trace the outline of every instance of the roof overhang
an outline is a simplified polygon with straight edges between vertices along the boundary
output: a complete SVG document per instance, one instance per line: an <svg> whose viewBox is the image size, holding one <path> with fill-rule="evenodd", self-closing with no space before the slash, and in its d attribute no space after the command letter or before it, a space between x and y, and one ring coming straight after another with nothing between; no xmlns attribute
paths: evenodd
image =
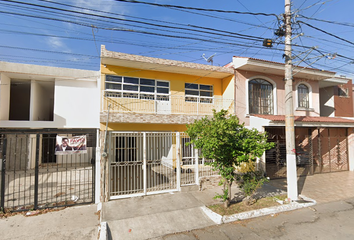
<svg viewBox="0 0 354 240"><path fill-rule="evenodd" d="M284 76L285 70L285 65L281 63L274 62L256 59L251 58L239 57L233 57L233 65L235 69L239 70L259 72ZM335 83L338 79L334 77L336 76L334 72L327 71L323 71L316 69L307 68L299 67L293 67L293 73L294 77L299 78L311 80L315 80L319 81L326 80L328 85L331 81L331 78ZM342 84L340 83L336 83L335 85Z"/></svg>
<svg viewBox="0 0 354 240"><path fill-rule="evenodd" d="M295 121L294 123L295 127L338 127L345 128L354 127L354 119L349 118L329 117L309 117L295 116ZM263 127L272 126L278 126L285 127L285 118L284 116L276 115L251 115L250 118L261 119L266 120L268 120L263 122L268 124L263 124Z"/></svg>
<svg viewBox="0 0 354 240"><path fill-rule="evenodd" d="M101 47L101 64L125 67L130 68L147 70L174 73L190 75L206 77L219 78L223 78L234 75L234 69L229 67L221 67L201 64L186 62L164 59L148 57L137 55L128 54L117 52L110 51L106 50L104 44Z"/></svg>

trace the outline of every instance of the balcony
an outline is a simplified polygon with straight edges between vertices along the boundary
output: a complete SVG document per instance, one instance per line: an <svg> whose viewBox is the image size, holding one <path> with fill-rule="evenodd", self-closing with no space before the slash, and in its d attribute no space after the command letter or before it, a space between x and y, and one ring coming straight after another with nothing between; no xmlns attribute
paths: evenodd
<svg viewBox="0 0 354 240"><path fill-rule="evenodd" d="M123 96L119 93L103 91L102 96L101 112L107 112L109 104L111 113L127 113L150 114L187 115L201 116L212 115L212 110L220 111L221 109L225 109L229 111L229 113L234 114L234 110L233 99L223 99L222 97L216 96L211 98L180 95L140 95L139 97L133 93L123 93Z"/></svg>

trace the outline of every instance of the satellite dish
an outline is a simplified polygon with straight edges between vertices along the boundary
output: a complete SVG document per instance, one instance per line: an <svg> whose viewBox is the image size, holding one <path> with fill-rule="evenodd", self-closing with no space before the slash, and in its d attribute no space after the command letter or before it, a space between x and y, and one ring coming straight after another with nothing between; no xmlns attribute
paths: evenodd
<svg viewBox="0 0 354 240"><path fill-rule="evenodd" d="M213 58L216 54L215 52L214 54L207 58L206 58L204 53L202 56L206 62L207 61L209 64L210 62L212 66L213 64Z"/></svg>

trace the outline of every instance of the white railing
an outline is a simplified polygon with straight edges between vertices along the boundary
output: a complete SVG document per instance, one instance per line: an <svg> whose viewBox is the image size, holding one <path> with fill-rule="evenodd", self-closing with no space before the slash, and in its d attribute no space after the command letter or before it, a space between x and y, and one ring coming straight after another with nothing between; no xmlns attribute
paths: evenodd
<svg viewBox="0 0 354 240"><path fill-rule="evenodd" d="M126 95L126 97L122 97L120 93L116 93L103 91L102 96L101 111L103 112L107 111L109 105L111 105L110 110L111 112L122 113L137 113L160 114L171 114L194 115L212 115L212 110L220 111L222 109L228 110L232 115L234 112L234 105L232 99L225 99L221 97L215 96L212 98L187 97L183 95L163 95L155 97L154 95L148 96L137 98L137 95Z"/></svg>

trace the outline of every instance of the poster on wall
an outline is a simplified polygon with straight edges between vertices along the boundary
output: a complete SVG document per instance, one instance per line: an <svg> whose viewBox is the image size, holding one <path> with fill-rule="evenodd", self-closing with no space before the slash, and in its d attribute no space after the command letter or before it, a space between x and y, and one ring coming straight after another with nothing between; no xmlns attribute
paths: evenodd
<svg viewBox="0 0 354 240"><path fill-rule="evenodd" d="M86 144L86 135L76 136L70 137L57 135L56 138L56 142L55 153L56 155L73 154L87 153Z"/></svg>

